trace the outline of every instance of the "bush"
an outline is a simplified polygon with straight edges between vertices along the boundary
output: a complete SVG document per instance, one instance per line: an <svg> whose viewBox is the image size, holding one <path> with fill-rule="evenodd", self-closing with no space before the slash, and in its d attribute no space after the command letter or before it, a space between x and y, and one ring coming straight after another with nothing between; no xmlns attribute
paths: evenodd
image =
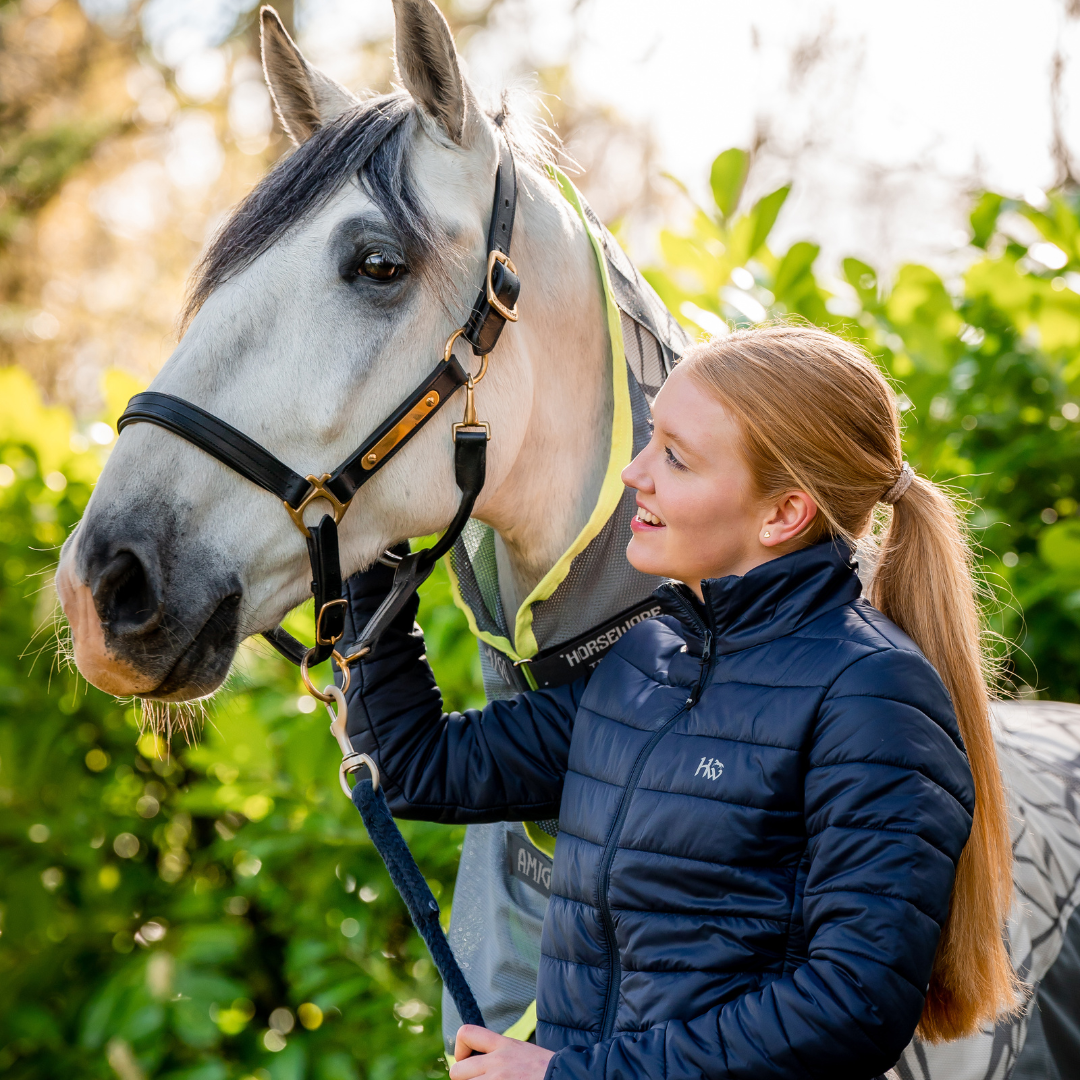
<svg viewBox="0 0 1080 1080"><path fill-rule="evenodd" d="M768 249L768 236L787 193L786 187L767 195L743 214L735 214L746 173L746 154L731 149L718 157L712 171L714 206L697 211L690 232L661 234L662 263L645 273L672 311L693 327L722 331L721 318L740 326L771 316L799 316L864 344L895 380L904 412L906 452L914 467L975 503L970 520L990 598L988 606L1013 689L1059 700L1080 701L1080 520L1078 513L1080 458L1080 199L1077 192L1050 194L1043 209L987 192L974 204L968 270L950 282L923 265L902 266L891 283L882 282L874 268L853 258L843 261L843 279L823 284L813 271L819 247L802 241L779 256Z"/></svg>
<svg viewBox="0 0 1080 1080"><path fill-rule="evenodd" d="M95 691L54 660L50 575L60 543L81 514L101 464L99 449L62 409L46 409L25 374L0 370L0 1033L0 1070L15 1078L153 1076L171 1080L405 1078L441 1074L437 979L358 817L336 790L337 749L293 668L265 647L245 646L228 688L213 701L201 742L164 741L143 728L136 708ZM688 324L717 331L772 315L798 315L860 341L885 364L901 391L908 457L919 469L974 499L972 519L986 578L996 591L994 626L1017 644L1009 663L1014 682L1053 698L1080 701L1080 522L1075 479L1080 456L1080 206L1075 195L1053 194L1042 209L987 193L975 204L969 267L954 283L921 266L904 266L887 286L869 265L847 259L841 280L824 283L814 274L818 248L806 242L774 255L767 240L788 191L780 189L738 214L748 158L738 149L721 155L713 169L714 206L699 210L689 231L661 235L662 262L647 274L669 306ZM478 657L442 570L425 586L421 616L441 684L454 708L481 701ZM463 830L403 822L403 829L447 914ZM114 416L132 388L114 375L110 394ZM297 634L310 627L310 610L297 616Z"/></svg>
<svg viewBox="0 0 1080 1080"><path fill-rule="evenodd" d="M0 1070L13 1077L161 1077L190 1080L251 1076L282 1080L442 1076L438 978L353 807L340 794L335 777L339 755L321 706L313 712L294 668L266 647L245 647L228 689L210 707L202 740L191 746L176 736L171 747L141 726L137 710L89 687L54 659L50 575L58 545L84 509L100 460L61 409L43 409L29 378L12 368L0 373L0 569L0 711ZM458 706L482 700L474 646L450 599L444 570L425 587L423 614L441 658L441 683ZM447 914L463 829L403 822L403 830ZM310 608L294 627L302 635L310 624Z"/></svg>

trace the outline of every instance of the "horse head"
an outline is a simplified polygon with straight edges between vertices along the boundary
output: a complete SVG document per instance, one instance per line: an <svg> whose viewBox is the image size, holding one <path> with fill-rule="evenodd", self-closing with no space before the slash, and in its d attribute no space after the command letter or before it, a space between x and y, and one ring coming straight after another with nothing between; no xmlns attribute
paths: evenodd
<svg viewBox="0 0 1080 1080"><path fill-rule="evenodd" d="M261 11L264 70L281 122L296 148L257 186L211 243L195 273L181 341L150 387L187 400L246 433L301 475L326 473L366 439L432 369L484 280L487 230L501 138L514 144L520 195L513 255L524 281L520 323L503 335L475 399L493 431L486 486L474 512L507 537L511 568L524 589L541 575L579 524L571 511L552 527L551 505L585 506L594 487L610 391L604 381L606 342L598 281L587 236L545 175L539 158L514 141L504 113L485 113L465 79L448 25L430 0L394 0L399 91L359 99L307 62L270 8ZM111 693L178 702L206 695L222 684L242 638L269 629L310 594L304 539L276 499L175 435L147 423L125 428L106 465L82 520L62 549L57 588L72 631L75 663L90 682ZM464 404L462 392L361 490L340 526L341 562L347 574L370 564L390 543L446 528L457 506L450 428ZM304 511L310 525L329 505L318 499ZM475 370L479 360L458 342L460 364Z"/></svg>

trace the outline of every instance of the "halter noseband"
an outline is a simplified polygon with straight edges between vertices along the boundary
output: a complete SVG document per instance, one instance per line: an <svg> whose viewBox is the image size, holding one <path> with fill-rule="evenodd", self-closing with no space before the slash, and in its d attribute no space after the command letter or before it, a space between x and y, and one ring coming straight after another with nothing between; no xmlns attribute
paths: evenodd
<svg viewBox="0 0 1080 1080"><path fill-rule="evenodd" d="M130 424L145 422L160 426L188 441L280 499L307 542L315 601L315 645L308 649L279 626L263 635L282 655L302 667L309 690L324 701L331 700L311 687L305 669L334 656L348 682L350 663L365 654L461 534L484 483L489 425L477 420L472 391L487 371L488 357L507 322L517 321L516 303L521 288L516 269L509 256L517 198L516 170L509 146L500 138L484 280L467 321L446 342L443 359L417 388L354 453L330 473L302 477L247 435L190 402L169 394L150 391L134 395L117 424L118 433ZM438 412L460 387L467 387L463 423L453 425L455 480L463 495L453 521L435 546L400 557L388 553L381 558L396 566L392 590L367 624L353 653L344 658L333 648L344 632L347 603L342 594L337 527L358 490ZM457 337L463 337L483 359L478 376L468 375L451 353ZM313 526L305 525L302 515L309 503L322 497L334 509Z"/></svg>

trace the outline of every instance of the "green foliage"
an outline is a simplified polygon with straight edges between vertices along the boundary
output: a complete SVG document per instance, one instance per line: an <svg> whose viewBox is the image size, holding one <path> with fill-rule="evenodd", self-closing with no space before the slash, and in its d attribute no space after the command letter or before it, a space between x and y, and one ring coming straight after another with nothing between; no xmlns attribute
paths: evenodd
<svg viewBox="0 0 1080 1080"><path fill-rule="evenodd" d="M800 316L861 343L882 362L898 386L905 417L907 454L915 466L974 502L971 522L985 580L995 595L990 604L993 627L1012 643L1008 673L1014 683L1055 699L1080 701L1080 525L1077 481L1080 463L1080 202L1076 192L1052 192L1044 209L988 192L976 201L971 217L972 262L962 277L944 282L930 267L903 265L891 282L883 282L874 268L854 258L843 261L843 279L825 283L815 269L819 247L800 241L781 254L769 250L768 237L788 190L773 192L742 216L731 216L743 181L741 151L727 151L715 161L711 177L715 206L699 210L688 233L661 233L662 264L645 272L666 303L692 328L714 332L717 317L742 327L768 316ZM1010 216L1024 216L1043 237L1028 250L1016 242Z"/></svg>
<svg viewBox="0 0 1080 1080"><path fill-rule="evenodd" d="M713 197L722 218L728 217L735 211L748 173L749 155L741 149L733 148L720 154L713 162L710 178Z"/></svg>
<svg viewBox="0 0 1080 1080"><path fill-rule="evenodd" d="M12 370L0 374L0 609L0 1072L15 1078L163 1076L171 1080L411 1078L440 1074L439 983L354 809L337 790L337 751L322 706L313 712L294 669L266 648L245 648L228 690L209 705L202 740L189 747L177 736L171 746L141 727L137 710L94 690L54 660L51 591L46 586L59 543L82 512L100 463L61 409L43 409L28 378ZM473 641L450 600L444 572L426 590L421 616L439 653L440 678L454 706L482 700ZM403 829L447 916L463 829L403 822ZM311 612L294 627L303 635Z"/></svg>

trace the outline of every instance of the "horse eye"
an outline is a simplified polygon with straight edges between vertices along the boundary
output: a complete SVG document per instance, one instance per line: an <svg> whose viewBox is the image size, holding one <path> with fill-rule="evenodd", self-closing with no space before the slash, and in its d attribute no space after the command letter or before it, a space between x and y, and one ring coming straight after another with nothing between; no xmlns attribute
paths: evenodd
<svg viewBox="0 0 1080 1080"><path fill-rule="evenodd" d="M395 262L391 256L381 251L374 251L367 254L362 261L357 272L362 276L381 282L387 282L395 280L404 274L406 269L402 264Z"/></svg>

